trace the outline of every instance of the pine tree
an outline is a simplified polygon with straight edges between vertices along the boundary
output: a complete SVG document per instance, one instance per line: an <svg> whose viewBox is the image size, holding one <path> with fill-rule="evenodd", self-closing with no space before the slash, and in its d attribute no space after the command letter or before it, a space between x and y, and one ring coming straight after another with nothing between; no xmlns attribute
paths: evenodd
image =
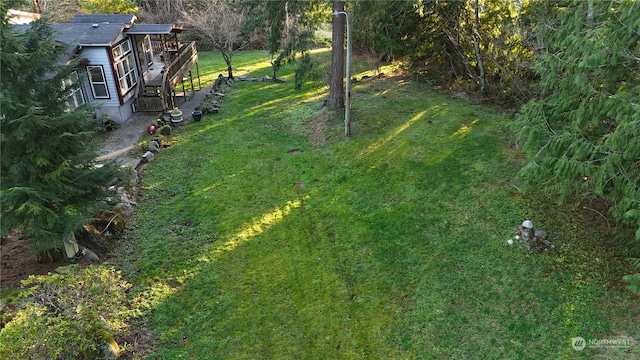
<svg viewBox="0 0 640 360"><path fill-rule="evenodd" d="M621 1L573 1L566 3L555 3L556 18L544 24L539 24L539 40L546 48L535 60L544 95L541 99L532 101L523 107L515 124L528 155L528 163L521 172L525 179L533 183L543 183L564 195L577 194L605 198L610 204L610 213L617 219L636 228L635 241L640 248L640 103L640 31L640 2L625 0Z"/></svg>
<svg viewBox="0 0 640 360"><path fill-rule="evenodd" d="M67 48L55 42L52 28L43 21L37 21L25 32L19 32L9 23L5 6L2 10L0 64L1 68L0 113L1 134L0 139L1 180L0 185L1 218L0 227L3 236L17 228L28 237L37 254L62 247L63 239L89 220L104 196L107 185L119 175L116 163L94 164L97 154L96 147L91 143L96 128L91 110L85 106L68 113L65 100L71 90L63 85L64 80L70 79L75 66L73 62L66 64L69 52Z"/></svg>

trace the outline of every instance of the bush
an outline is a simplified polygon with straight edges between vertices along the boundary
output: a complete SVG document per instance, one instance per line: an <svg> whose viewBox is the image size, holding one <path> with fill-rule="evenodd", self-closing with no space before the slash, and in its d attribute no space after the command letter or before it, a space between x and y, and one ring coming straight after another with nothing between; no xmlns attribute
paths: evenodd
<svg viewBox="0 0 640 360"><path fill-rule="evenodd" d="M122 329L128 314L126 292L131 285L121 279L120 273L111 268L100 266L92 266L81 268L77 264L59 268L55 274L32 276L23 281L22 304L6 325L0 332L0 358L9 359L28 359L35 358L58 359L83 359L101 357L108 353L115 354L119 351L111 333Z"/></svg>

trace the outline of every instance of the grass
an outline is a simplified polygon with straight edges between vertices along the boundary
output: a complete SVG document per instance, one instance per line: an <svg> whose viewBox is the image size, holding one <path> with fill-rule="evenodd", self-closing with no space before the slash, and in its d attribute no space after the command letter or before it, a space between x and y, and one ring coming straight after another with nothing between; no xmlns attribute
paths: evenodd
<svg viewBox="0 0 640 360"><path fill-rule="evenodd" d="M353 137L344 140L340 114L318 110L327 90L320 78L306 83L301 92L293 89L293 68L287 67L280 74L291 81L284 84L245 82L234 84L227 92L218 115L206 115L200 123L191 123L174 136L174 145L160 153L144 173L138 217L127 232L131 251L125 271L137 288L136 301L157 334L158 345L152 359L236 359L430 359L453 358L487 359L592 358L599 356L630 358L640 356L637 346L630 352L597 349L573 350L570 341L575 335L590 339L629 337L640 340L636 323L640 308L618 282L628 270L616 254L607 228L592 214L556 206L549 194L524 195L511 186L519 165L519 154L509 148L509 134L504 130L507 119L486 107L470 105L400 77L363 81L353 85ZM506 245L517 225L527 218L550 233L557 250L534 255ZM237 75L261 76L270 73L264 52L247 52L234 57ZM201 71L208 82L221 70L215 53L200 53ZM317 52L318 63L326 63L328 52ZM360 63L354 68L363 74L367 66Z"/></svg>

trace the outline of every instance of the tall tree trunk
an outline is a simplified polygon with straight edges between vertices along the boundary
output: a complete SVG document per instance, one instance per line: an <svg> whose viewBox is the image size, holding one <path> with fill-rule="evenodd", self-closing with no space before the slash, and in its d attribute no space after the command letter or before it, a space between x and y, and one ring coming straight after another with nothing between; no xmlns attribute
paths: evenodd
<svg viewBox="0 0 640 360"><path fill-rule="evenodd" d="M344 68L345 64L344 51L345 16L342 15L332 16L332 59L330 77L330 91L327 103L327 106L331 109L339 108L344 106L344 100L345 92L343 84ZM344 12L345 1L333 1L333 11Z"/></svg>
<svg viewBox="0 0 640 360"><path fill-rule="evenodd" d="M33 0L33 2L34 12L40 14L42 13L42 9L40 5L38 0Z"/></svg>
<svg viewBox="0 0 640 360"><path fill-rule="evenodd" d="M475 0L475 10L474 33L474 43L475 51L479 72L479 77L481 88L480 90L483 95L486 91L486 82L485 71L480 51L480 43L481 39L480 34L479 11L479 0Z"/></svg>

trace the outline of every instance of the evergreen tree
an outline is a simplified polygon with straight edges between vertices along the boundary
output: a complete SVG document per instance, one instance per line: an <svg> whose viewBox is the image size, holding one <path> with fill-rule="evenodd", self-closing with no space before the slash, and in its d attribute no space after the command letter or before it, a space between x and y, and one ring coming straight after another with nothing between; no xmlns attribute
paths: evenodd
<svg viewBox="0 0 640 360"><path fill-rule="evenodd" d="M8 23L7 8L2 7L0 64L1 68L0 111L0 162L1 176L0 189L1 217L0 228L3 235L17 229L29 238L36 252L40 253L62 247L64 238L88 221L97 208L99 200L104 198L106 186L117 177L119 170L115 163L107 163L99 166L94 162L98 154L92 142L96 127L91 110L85 106L68 113L65 99L69 96L70 88L62 85L75 69L73 62L66 64L70 49L55 42L53 30L43 21L35 21L26 32L19 32Z"/></svg>
<svg viewBox="0 0 640 360"><path fill-rule="evenodd" d="M615 218L636 228L635 245L640 247L640 127L640 67L640 3L632 0L617 1L575 1L555 4L557 18L546 24L539 24L539 42L545 46L543 53L537 57L536 64L544 95L541 99L532 101L523 107L515 124L528 156L528 163L521 172L525 179L533 183L542 183L565 196L576 193L606 199L610 204L610 212Z"/></svg>
<svg viewBox="0 0 640 360"><path fill-rule="evenodd" d="M250 10L251 17L248 22L247 27L252 30L265 29L267 33L267 48L272 58L272 70L274 81L277 77L277 73L283 64L295 61L299 53L301 56L299 66L296 72L296 88L300 88L302 80L311 69L311 60L308 53L313 45L314 33L317 27L322 21L322 10L326 9L326 5L322 0L304 1L278 0L243 0L243 5Z"/></svg>

